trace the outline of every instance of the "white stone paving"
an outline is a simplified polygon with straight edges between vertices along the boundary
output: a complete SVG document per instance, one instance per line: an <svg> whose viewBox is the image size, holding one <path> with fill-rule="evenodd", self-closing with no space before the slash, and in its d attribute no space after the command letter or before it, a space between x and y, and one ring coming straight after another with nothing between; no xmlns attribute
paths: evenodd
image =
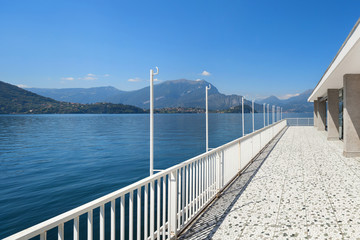
<svg viewBox="0 0 360 240"><path fill-rule="evenodd" d="M326 140L326 133L317 131L314 127L289 127L247 187L241 194L211 238L216 239L360 239L360 158L346 158L342 156L342 145L340 141L330 142Z"/></svg>

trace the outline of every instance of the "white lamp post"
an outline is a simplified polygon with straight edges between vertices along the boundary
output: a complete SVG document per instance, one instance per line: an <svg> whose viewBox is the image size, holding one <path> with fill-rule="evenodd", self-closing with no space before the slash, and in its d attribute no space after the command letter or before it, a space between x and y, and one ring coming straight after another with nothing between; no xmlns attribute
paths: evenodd
<svg viewBox="0 0 360 240"><path fill-rule="evenodd" d="M209 87L206 86L206 92L205 90L206 94L206 153L209 150L208 145L208 90L212 89L211 88L211 85L207 86Z"/></svg>
<svg viewBox="0 0 360 240"><path fill-rule="evenodd" d="M278 122L280 119L280 107L278 107Z"/></svg>
<svg viewBox="0 0 360 240"><path fill-rule="evenodd" d="M254 100L252 100L252 129L254 133Z"/></svg>
<svg viewBox="0 0 360 240"><path fill-rule="evenodd" d="M272 123L276 122L275 121L275 105L273 105L272 108Z"/></svg>
<svg viewBox="0 0 360 240"><path fill-rule="evenodd" d="M153 175L153 167L154 149L153 147L154 143L153 139L154 137L154 113L153 109L154 105L153 86L153 76L158 74L159 72L158 67L156 67L157 72L155 73L154 74L153 69L150 69L150 176Z"/></svg>
<svg viewBox="0 0 360 240"><path fill-rule="evenodd" d="M266 124L266 117L265 116L266 112L264 111L266 111L265 106L267 104L263 103L263 112L264 124L264 128Z"/></svg>
<svg viewBox="0 0 360 240"><path fill-rule="evenodd" d="M269 119L270 121L269 114L269 104L267 104L267 121L269 126L270 124Z"/></svg>
<svg viewBox="0 0 360 240"><path fill-rule="evenodd" d="M244 136L244 97L242 97L242 136Z"/></svg>

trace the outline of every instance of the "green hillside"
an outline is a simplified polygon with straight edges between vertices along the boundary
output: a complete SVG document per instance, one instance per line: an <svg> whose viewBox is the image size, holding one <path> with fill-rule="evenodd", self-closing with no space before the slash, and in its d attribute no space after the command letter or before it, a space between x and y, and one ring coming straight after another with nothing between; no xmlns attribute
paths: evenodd
<svg viewBox="0 0 360 240"><path fill-rule="evenodd" d="M225 112L223 113L241 113L242 111L242 105L238 105L238 106L233 107L223 111ZM252 107L248 105L245 105L244 103L244 113L251 113L252 111ZM255 110L255 113L259 112Z"/></svg>
<svg viewBox="0 0 360 240"><path fill-rule="evenodd" d="M104 103L86 104L60 102L49 98L38 95L13 85L0 81L0 114L41 114L60 113L58 114L67 113L115 113L142 113L146 112L142 109L134 106L119 104Z"/></svg>

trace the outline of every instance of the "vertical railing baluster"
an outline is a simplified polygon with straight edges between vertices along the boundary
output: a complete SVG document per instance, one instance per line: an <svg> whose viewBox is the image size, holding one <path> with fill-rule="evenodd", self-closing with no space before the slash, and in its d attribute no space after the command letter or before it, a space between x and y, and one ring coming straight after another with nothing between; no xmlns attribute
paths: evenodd
<svg viewBox="0 0 360 240"><path fill-rule="evenodd" d="M123 195L122 197L121 195L120 202L120 240L125 240L125 195Z"/></svg>
<svg viewBox="0 0 360 240"><path fill-rule="evenodd" d="M210 156L207 158L206 165L206 192L207 190L206 195L206 202L208 201L210 192L209 190L210 184L209 186L210 180L210 170L209 172L210 166L210 160L212 156Z"/></svg>
<svg viewBox="0 0 360 240"><path fill-rule="evenodd" d="M215 164L217 156L217 152L215 156L215 153L214 156L211 162L211 195L210 199L214 194L215 188L216 188L215 183L216 179L215 181Z"/></svg>
<svg viewBox="0 0 360 240"><path fill-rule="evenodd" d="M207 200L207 180L208 176L207 171L207 161L209 157L209 154L204 161L204 192L203 190L204 194L204 205L206 204Z"/></svg>
<svg viewBox="0 0 360 240"><path fill-rule="evenodd" d="M189 195L189 165L186 165L184 168L186 167L186 194L185 192L186 196L186 203L184 211L185 209L185 223L187 223L188 219L188 211L189 207L188 209Z"/></svg>
<svg viewBox="0 0 360 240"><path fill-rule="evenodd" d="M59 226L58 224L58 240L64 240L64 225L62 222Z"/></svg>
<svg viewBox="0 0 360 240"><path fill-rule="evenodd" d="M211 199L213 195L214 195L216 187L215 165L217 159L218 153L215 154L213 158L211 164Z"/></svg>
<svg viewBox="0 0 360 240"><path fill-rule="evenodd" d="M133 238L133 214L134 210L133 205L133 191L134 190L130 191L129 196L129 240L132 240Z"/></svg>
<svg viewBox="0 0 360 240"><path fill-rule="evenodd" d="M75 217L77 218L74 218L73 229L73 240L79 240L79 217Z"/></svg>
<svg viewBox="0 0 360 240"><path fill-rule="evenodd" d="M209 199L210 199L212 195L213 181L213 161L215 157L214 155L215 155L214 153L213 156L210 158L209 163Z"/></svg>
<svg viewBox="0 0 360 240"><path fill-rule="evenodd" d="M182 169L182 179L181 177L182 183L182 192L181 196L182 208L182 223L185 224L185 194L186 196L185 187L185 167L180 168Z"/></svg>
<svg viewBox="0 0 360 240"><path fill-rule="evenodd" d="M192 202L191 206L192 212L191 216L194 216L195 212L193 211L195 211L194 207L195 201L195 162L193 162L192 165Z"/></svg>
<svg viewBox="0 0 360 240"><path fill-rule="evenodd" d="M166 239L170 239L171 233L171 226L170 228L171 220L171 206L172 208L171 201L171 172L168 176L167 192L167 196L168 202L167 209L168 229L168 238Z"/></svg>
<svg viewBox="0 0 360 240"><path fill-rule="evenodd" d="M192 216L192 190L193 186L192 182L193 184L192 173L192 165L190 162L189 167L189 180L190 178L189 185L189 218L193 217Z"/></svg>
<svg viewBox="0 0 360 240"><path fill-rule="evenodd" d="M221 171L220 167L221 163L221 157L219 152L217 155L217 156L215 172L216 186L216 192L218 192L220 190L221 186L221 182L220 177Z"/></svg>
<svg viewBox="0 0 360 240"><path fill-rule="evenodd" d="M199 177L198 172L198 161L199 160L195 161L195 187L196 185L195 194L195 212L199 211L198 210L198 192L199 188L198 175Z"/></svg>
<svg viewBox="0 0 360 240"><path fill-rule="evenodd" d="M215 158L214 156L213 165L212 163L213 169L213 193L212 195L214 196L216 192L216 168L217 170L216 166L216 162L217 162L219 157L219 153L217 151L216 156Z"/></svg>
<svg viewBox="0 0 360 240"><path fill-rule="evenodd" d="M209 164L208 168L209 174L209 184L208 199L212 198L211 197L212 181L211 182L212 176L212 160L214 156L212 155L210 159L209 160Z"/></svg>
<svg viewBox="0 0 360 240"><path fill-rule="evenodd" d="M155 203L154 196L155 194L154 183L155 185L154 181L151 181L150 186L150 239L153 240L154 240L154 209Z"/></svg>
<svg viewBox="0 0 360 240"><path fill-rule="evenodd" d="M203 159L203 189L202 193L203 191L202 195L203 205L205 205L206 201L206 196L207 192L206 187L206 178L207 180L206 168L207 164L206 163L207 159L209 156L209 155Z"/></svg>
<svg viewBox="0 0 360 240"><path fill-rule="evenodd" d="M223 188L225 184L224 180L225 178L225 172L224 168L225 164L225 152L223 151L221 152L220 163L220 167L219 171L220 177L220 186L221 190ZM261 143L261 134L260 136L260 145ZM234 167L236 166L235 163L236 162L232 162L234 163ZM261 150L261 147L260 148Z"/></svg>
<svg viewBox="0 0 360 240"><path fill-rule="evenodd" d="M110 211L111 222L110 226L111 230L111 240L115 240L115 200L112 200L111 203L111 207Z"/></svg>
<svg viewBox="0 0 360 240"><path fill-rule="evenodd" d="M141 240L141 187L137 189L137 227L136 225L137 230L136 235L137 233L137 240Z"/></svg>
<svg viewBox="0 0 360 240"><path fill-rule="evenodd" d="M211 172L210 177L211 175L210 181L211 179L211 184L210 199L213 196L214 192L214 181L215 183L214 178L214 163L216 159L216 155L214 154L213 158L211 160L211 169L210 167Z"/></svg>
<svg viewBox="0 0 360 240"><path fill-rule="evenodd" d="M181 220L180 222L181 218L181 181L182 183L181 174L181 168L180 168L177 173L178 177L178 187L177 196L178 194L177 199L179 200L177 206L177 215L178 221L177 228L180 229L181 225Z"/></svg>
<svg viewBox="0 0 360 240"><path fill-rule="evenodd" d="M177 174L175 169L173 172L171 172L169 179L170 179L169 184L169 205L170 203L169 212L169 221L168 219L169 225L169 232L170 236L169 237L170 239L176 237L177 233L177 219L176 215L177 209Z"/></svg>
<svg viewBox="0 0 360 240"><path fill-rule="evenodd" d="M92 221L93 220L92 217L92 210L90 210L87 214L87 238L88 240L92 240L93 236L92 235L93 230Z"/></svg>
<svg viewBox="0 0 360 240"><path fill-rule="evenodd" d="M148 184L145 185L144 194L144 240L147 240L148 238Z"/></svg>
<svg viewBox="0 0 360 240"><path fill-rule="evenodd" d="M157 239L160 239L160 211L161 207L160 202L160 195L161 197L160 193L161 189L160 180L161 180L160 177L157 181L157 209L156 207L157 211L157 226L156 224L157 232Z"/></svg>
<svg viewBox="0 0 360 240"><path fill-rule="evenodd" d="M104 209L104 205L101 205L100 208L100 217L99 224L100 226L99 225L100 232L99 230L100 234L100 238L98 239L103 240L105 239L105 218Z"/></svg>
<svg viewBox="0 0 360 240"><path fill-rule="evenodd" d="M44 232L40 234L40 240L46 240L46 232Z"/></svg>
<svg viewBox="0 0 360 240"><path fill-rule="evenodd" d="M204 182L203 197L203 201L204 205L206 204L207 194L207 161L209 157L209 154L204 160Z"/></svg>
<svg viewBox="0 0 360 240"><path fill-rule="evenodd" d="M163 191L163 209L162 213L163 219L163 238L161 239L165 240L166 236L166 176L164 176L162 181L163 181L162 187Z"/></svg>
<svg viewBox="0 0 360 240"><path fill-rule="evenodd" d="M200 180L199 179L200 185L198 186L200 186L199 190L200 190L199 194L200 208L202 208L203 204L203 182L204 184L203 177L203 158L201 158L200 161L200 172L199 176Z"/></svg>
<svg viewBox="0 0 360 240"><path fill-rule="evenodd" d="M201 159L199 159L197 164L198 170L197 175L198 173L197 182L197 187L198 185L197 194L197 199L198 197L197 206L197 212L201 207L200 203L201 189Z"/></svg>

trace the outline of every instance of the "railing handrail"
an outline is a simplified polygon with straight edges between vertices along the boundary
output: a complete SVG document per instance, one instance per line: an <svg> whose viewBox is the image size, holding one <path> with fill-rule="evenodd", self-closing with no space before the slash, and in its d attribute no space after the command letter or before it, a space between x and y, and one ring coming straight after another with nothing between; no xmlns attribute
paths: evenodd
<svg viewBox="0 0 360 240"><path fill-rule="evenodd" d="M305 118L286 118L283 120L292 119L313 119L313 117L309 117Z"/></svg>
<svg viewBox="0 0 360 240"><path fill-rule="evenodd" d="M210 156L217 152L221 151L226 148L243 141L256 135L264 131L281 123L287 119L284 119L277 122L272 123L272 124L257 130L251 133L229 142L218 147L177 164L153 175L145 178L138 181L113 192L96 199L73 209L49 219L12 235L3 240L18 239L26 239L31 238L49 230L90 211L118 198L123 196L135 190L140 189L145 185L151 183L164 177L177 170L182 168L187 165L199 160Z"/></svg>
<svg viewBox="0 0 360 240"><path fill-rule="evenodd" d="M308 117L306 118L286 118L287 122L287 125L290 126L312 126L314 122L314 118L312 117Z"/></svg>

